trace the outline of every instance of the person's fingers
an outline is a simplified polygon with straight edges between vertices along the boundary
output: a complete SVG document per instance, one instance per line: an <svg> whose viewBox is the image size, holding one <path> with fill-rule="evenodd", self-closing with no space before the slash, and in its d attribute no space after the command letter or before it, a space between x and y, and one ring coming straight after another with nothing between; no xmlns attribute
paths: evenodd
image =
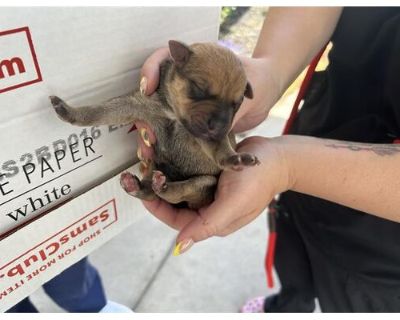
<svg viewBox="0 0 400 320"><path fill-rule="evenodd" d="M179 209L174 207L170 204L161 199L155 199L157 200L150 201L142 200L143 204L148 211L157 218L172 228L177 230L181 230L184 226L188 224L197 217L197 213L189 209Z"/></svg>
<svg viewBox="0 0 400 320"><path fill-rule="evenodd" d="M245 214L232 222L226 227L224 229L220 230L218 235L222 237L223 237L227 236L253 221L255 217L256 217L258 213L257 210L250 210Z"/></svg>
<svg viewBox="0 0 400 320"><path fill-rule="evenodd" d="M137 128L138 134L137 138L138 146L138 156L140 160L148 160L153 158L154 152L153 147L152 147L155 143L156 142L156 138L154 132L150 126L146 123L142 121L136 121L135 124Z"/></svg>
<svg viewBox="0 0 400 320"><path fill-rule="evenodd" d="M264 199L254 199L260 191L260 183L254 183L251 181L254 177L261 178L259 170L257 166L247 168L240 172L223 172L220 178L215 200L209 207L200 209L198 216L186 225L184 227L177 236L177 245L189 242L191 245L196 242L204 240L213 236L223 236L229 234L247 224L251 221L262 211L264 204ZM265 143L265 138L259 137L252 137L244 140L238 145L238 150L243 151L254 152L261 142Z"/></svg>
<svg viewBox="0 0 400 320"><path fill-rule="evenodd" d="M227 226L231 224L232 219L236 220L246 209L243 202L239 200L237 195L233 191L230 195L219 197L208 207L200 209L198 215L191 221L182 228L177 238L177 244L190 238L194 242L201 241L220 234L221 230L224 230Z"/></svg>
<svg viewBox="0 0 400 320"><path fill-rule="evenodd" d="M141 72L141 79L140 88L143 93L147 95L151 95L157 88L159 84L160 70L160 65L163 61L169 57L169 49L166 47L157 49L151 56L149 56L146 60L142 67Z"/></svg>
<svg viewBox="0 0 400 320"><path fill-rule="evenodd" d="M187 223L183 223L183 226L176 239L176 245L174 251L174 255L179 255L189 250L194 243L204 240L214 236L225 236L230 234L246 225L255 219L260 211L256 208L248 208L245 201L237 201L238 195L233 193L232 196L221 201L216 201L206 209L201 209L199 214Z"/></svg>

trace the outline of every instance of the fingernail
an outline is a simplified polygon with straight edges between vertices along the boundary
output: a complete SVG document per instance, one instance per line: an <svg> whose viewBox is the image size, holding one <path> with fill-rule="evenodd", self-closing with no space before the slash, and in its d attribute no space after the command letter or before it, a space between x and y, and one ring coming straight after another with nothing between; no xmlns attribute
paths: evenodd
<svg viewBox="0 0 400 320"><path fill-rule="evenodd" d="M140 92L143 96L144 95L146 94L147 86L147 78L143 76L140 81Z"/></svg>
<svg viewBox="0 0 400 320"><path fill-rule="evenodd" d="M149 168L152 164L152 160L150 159L147 159L140 161L139 167L139 171L143 174L146 173Z"/></svg>
<svg viewBox="0 0 400 320"><path fill-rule="evenodd" d="M143 161L144 159L142 153L142 148L141 150L140 145L137 150L137 156L140 161Z"/></svg>
<svg viewBox="0 0 400 320"><path fill-rule="evenodd" d="M143 169L147 169L148 167L148 163L144 160L143 159L140 163L140 165Z"/></svg>
<svg viewBox="0 0 400 320"><path fill-rule="evenodd" d="M139 165L139 172L143 175L145 175L147 172L148 167L146 163L143 161L141 161Z"/></svg>
<svg viewBox="0 0 400 320"><path fill-rule="evenodd" d="M173 252L173 256L177 256L182 254L189 250L192 246L194 243L192 239L186 239L184 240L183 240L177 244L176 244L174 249Z"/></svg>
<svg viewBox="0 0 400 320"><path fill-rule="evenodd" d="M149 135L146 129L145 128L141 128L140 130L140 134L146 146L151 147L151 144L149 139Z"/></svg>

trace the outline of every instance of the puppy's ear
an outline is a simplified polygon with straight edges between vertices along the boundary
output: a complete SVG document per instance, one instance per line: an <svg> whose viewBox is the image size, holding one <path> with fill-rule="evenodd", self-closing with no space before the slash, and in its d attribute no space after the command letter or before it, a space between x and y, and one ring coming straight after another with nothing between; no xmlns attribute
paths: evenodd
<svg viewBox="0 0 400 320"><path fill-rule="evenodd" d="M244 95L246 98L251 99L253 98L253 91L252 87L249 82L247 82L245 90Z"/></svg>
<svg viewBox="0 0 400 320"><path fill-rule="evenodd" d="M179 67L181 67L186 64L190 57L193 52L192 51L188 46L181 42L179 42L174 40L170 40L169 43L169 48L171 56L173 59L175 64Z"/></svg>

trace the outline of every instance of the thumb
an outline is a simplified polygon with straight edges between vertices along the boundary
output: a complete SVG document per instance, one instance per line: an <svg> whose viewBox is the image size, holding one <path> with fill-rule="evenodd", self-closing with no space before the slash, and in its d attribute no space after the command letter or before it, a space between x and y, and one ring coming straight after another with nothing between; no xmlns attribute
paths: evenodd
<svg viewBox="0 0 400 320"><path fill-rule="evenodd" d="M179 233L176 240L176 244L173 253L174 257L175 256L179 255L189 250L196 242L204 240L209 238L217 234L218 227L217 227L216 223L211 220L204 219L202 216L198 215L198 216L183 228Z"/></svg>
<svg viewBox="0 0 400 320"><path fill-rule="evenodd" d="M147 58L142 67L141 72L141 91L147 95L151 95L157 88L159 84L160 74L160 66L163 61L169 57L169 52L168 48L164 47L165 48L160 48L155 51L152 55Z"/></svg>
<svg viewBox="0 0 400 320"><path fill-rule="evenodd" d="M240 212L241 208L238 208L238 204L229 201L229 203L220 200L214 201L210 206L199 210L198 216L180 230L176 240L176 245L173 254L178 255L187 251L197 242L205 240L211 237L220 235L222 230L234 220L236 215L235 212Z"/></svg>

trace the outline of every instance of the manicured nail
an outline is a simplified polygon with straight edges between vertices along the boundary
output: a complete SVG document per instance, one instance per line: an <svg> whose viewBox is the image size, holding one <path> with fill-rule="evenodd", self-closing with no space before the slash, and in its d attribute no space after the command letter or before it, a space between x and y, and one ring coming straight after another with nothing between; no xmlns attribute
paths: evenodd
<svg viewBox="0 0 400 320"><path fill-rule="evenodd" d="M147 161L143 160L140 162L140 166L144 169L147 169L148 168L148 164Z"/></svg>
<svg viewBox="0 0 400 320"><path fill-rule="evenodd" d="M145 175L147 172L148 167L146 163L147 162L141 161L139 165L139 172L143 175Z"/></svg>
<svg viewBox="0 0 400 320"><path fill-rule="evenodd" d="M176 244L174 249L173 252L173 256L177 256L182 254L190 249L194 243L192 239L187 239L183 240L177 244Z"/></svg>
<svg viewBox="0 0 400 320"><path fill-rule="evenodd" d="M152 164L152 160L150 159L147 159L140 161L139 168L140 173L143 174L147 173L147 171Z"/></svg>
<svg viewBox="0 0 400 320"><path fill-rule="evenodd" d="M142 95L145 95L146 94L147 86L147 78L143 76L141 79L140 84L140 91Z"/></svg>
<svg viewBox="0 0 400 320"><path fill-rule="evenodd" d="M141 150L140 145L137 150L137 156L140 161L143 161L144 159L142 153L142 148Z"/></svg>
<svg viewBox="0 0 400 320"><path fill-rule="evenodd" d="M147 131L145 128L141 128L140 130L140 134L146 146L151 147L151 145L148 132Z"/></svg>

